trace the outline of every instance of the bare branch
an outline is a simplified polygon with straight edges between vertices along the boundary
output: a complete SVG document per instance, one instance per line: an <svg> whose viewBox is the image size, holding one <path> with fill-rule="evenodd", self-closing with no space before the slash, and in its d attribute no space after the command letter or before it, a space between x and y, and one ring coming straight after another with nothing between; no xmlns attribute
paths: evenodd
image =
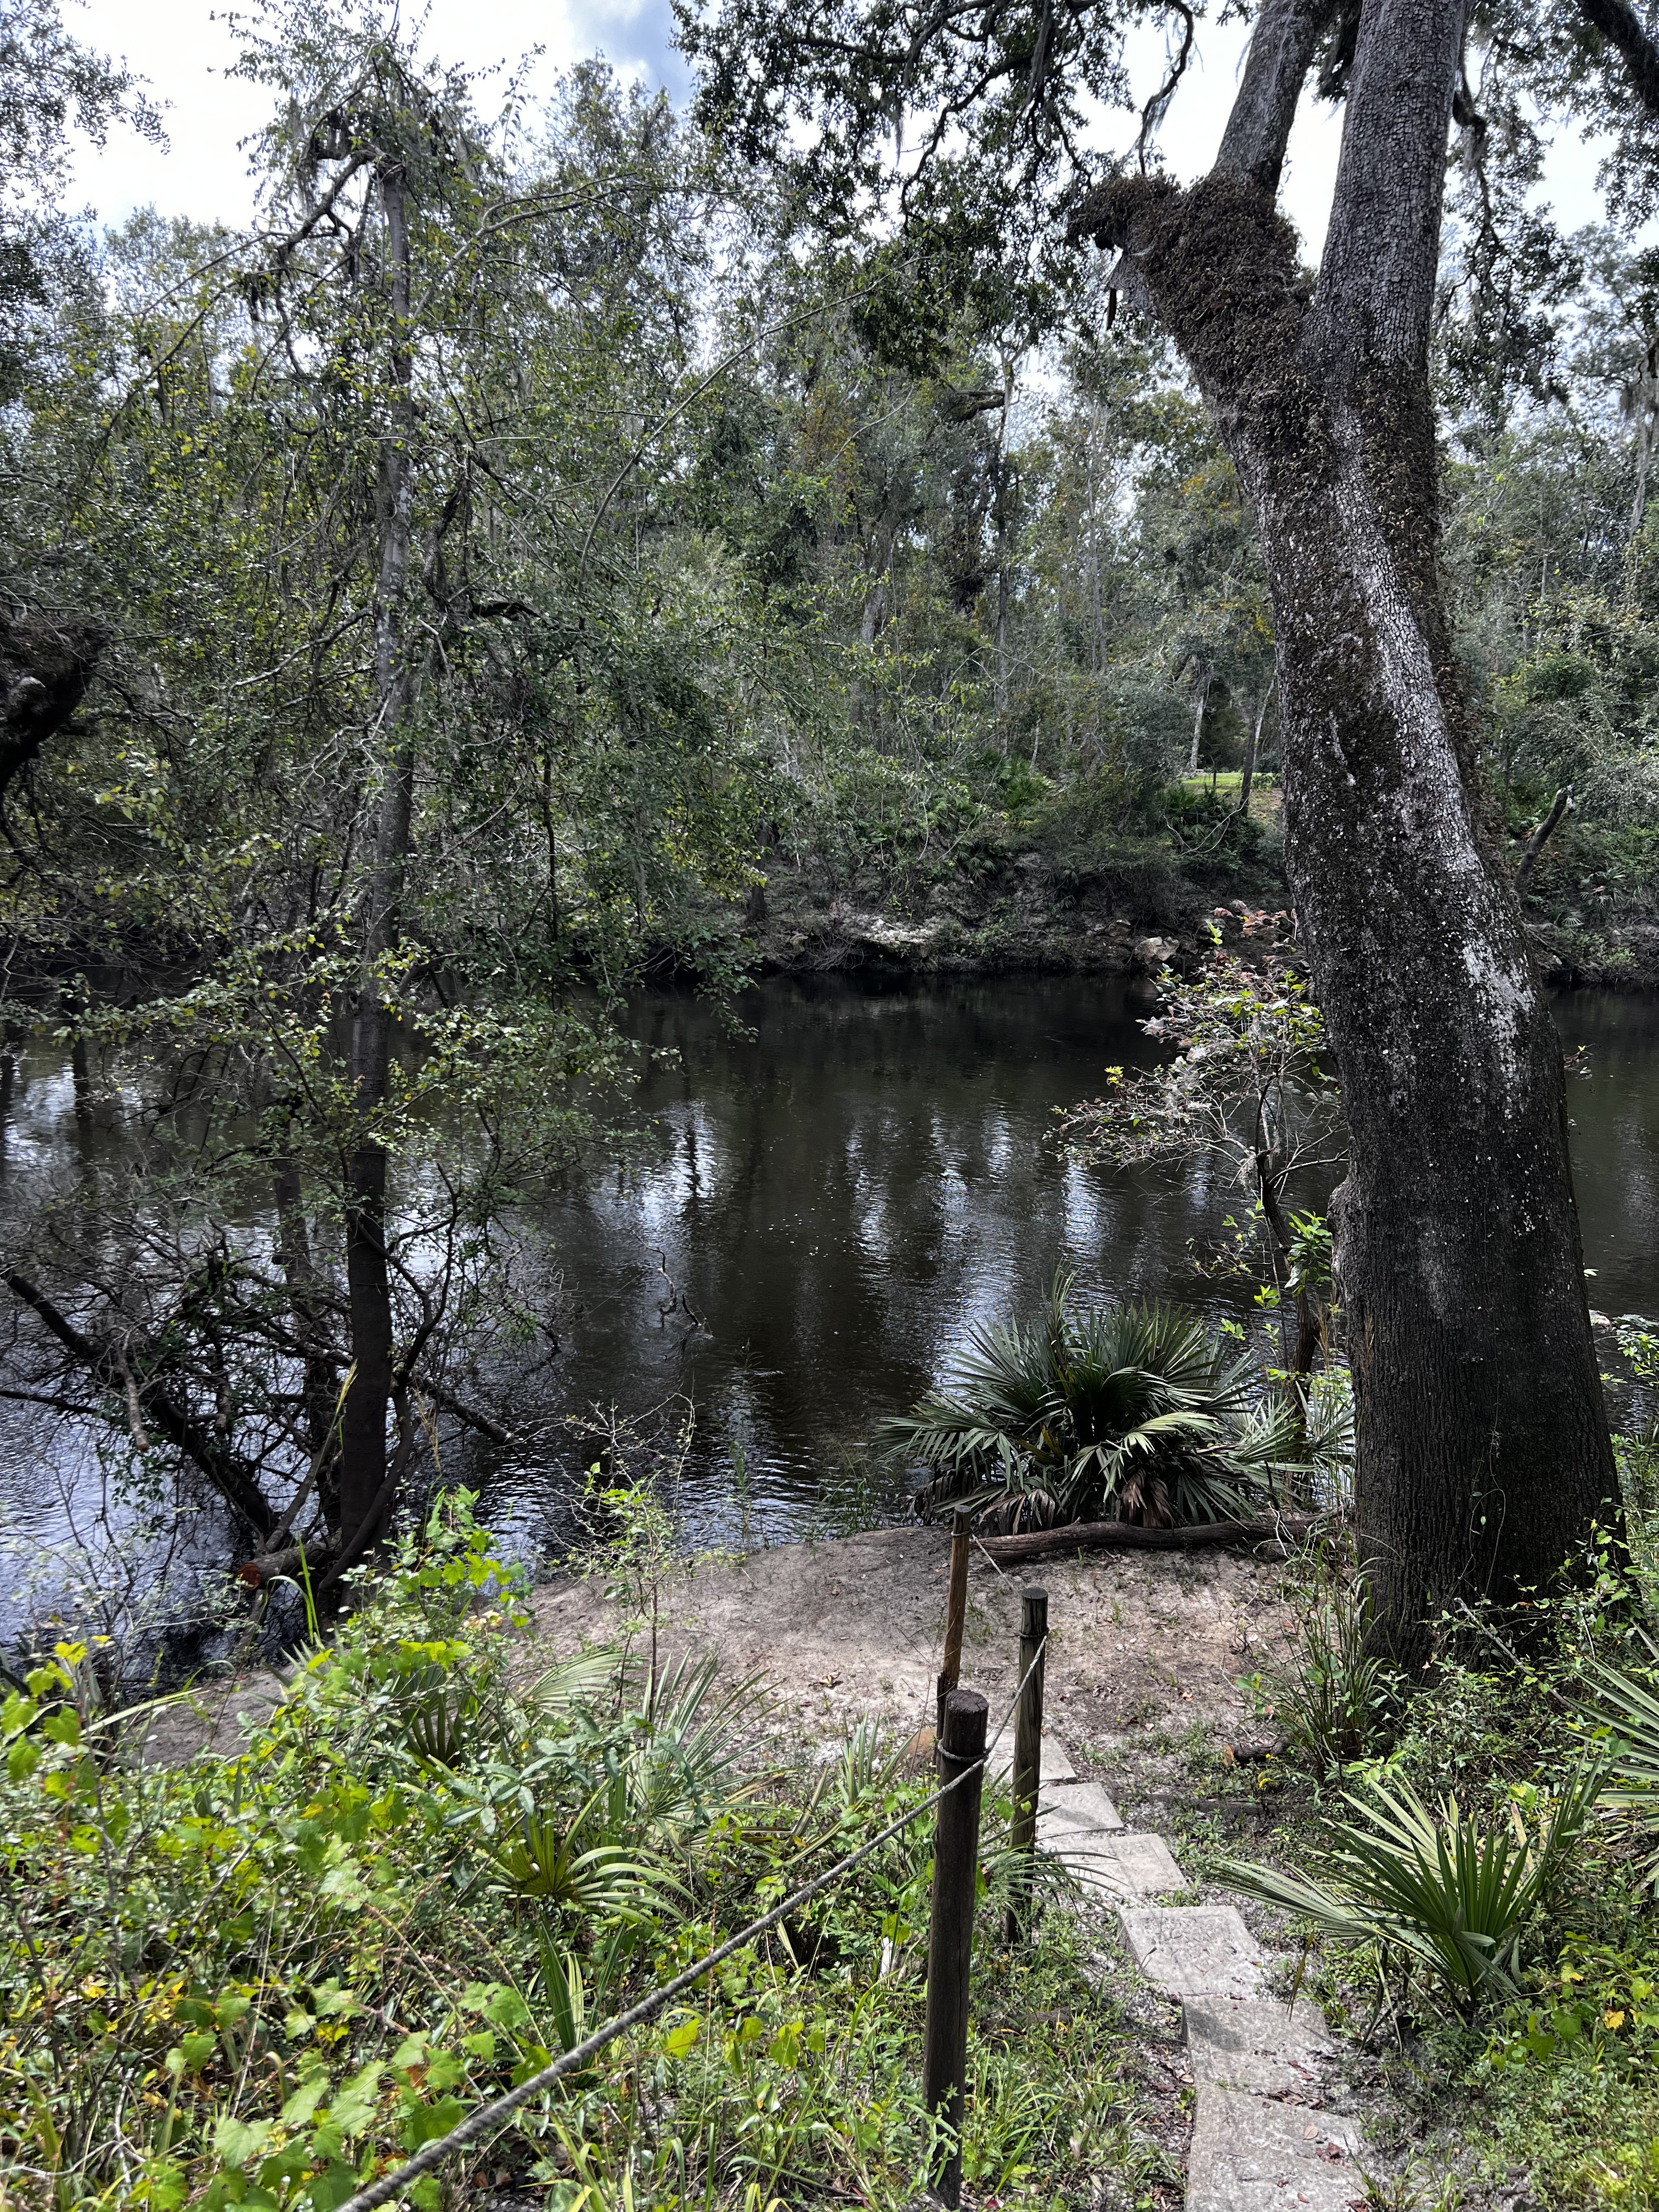
<svg viewBox="0 0 1659 2212"><path fill-rule="evenodd" d="M515 1448L521 1440L477 1408L423 1372L414 1378L418 1387L434 1404L468 1427L473 1429L502 1448Z"/></svg>
<svg viewBox="0 0 1659 2212"><path fill-rule="evenodd" d="M258 1487L216 1438L158 1384L151 1382L148 1407L153 1422L169 1443L188 1458L262 1538L274 1527L276 1517ZM14 1270L0 1270L0 1281L35 1315L47 1331L105 1388L125 1397L120 1388L122 1354L87 1337L33 1283Z"/></svg>

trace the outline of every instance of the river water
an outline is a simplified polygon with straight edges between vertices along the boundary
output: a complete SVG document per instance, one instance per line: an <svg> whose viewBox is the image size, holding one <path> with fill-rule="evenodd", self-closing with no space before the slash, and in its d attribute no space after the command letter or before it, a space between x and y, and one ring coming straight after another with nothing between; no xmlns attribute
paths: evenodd
<svg viewBox="0 0 1659 2212"><path fill-rule="evenodd" d="M1200 1274L1194 1261L1246 1197L1212 1165L1176 1170L1084 1168L1053 1143L1054 1109L1098 1092L1104 1067L1151 1056L1136 1024L1148 1000L1122 979L1009 977L919 987L836 979L770 981L744 1000L747 1039L727 1035L711 1010L688 996L653 996L637 1009L637 1035L674 1062L646 1077L637 1103L663 1131L662 1151L633 1173L575 1194L542 1218L582 1311L562 1332L562 1386L568 1402L641 1406L681 1390L695 1397L698 1421L680 1506L700 1541L788 1538L903 1509L854 1448L880 1417L907 1407L939 1378L971 1323L1032 1306L1057 1264L1074 1270L1080 1295L1168 1298L1240 1314L1250 1310L1250 1285ZM1565 1044L1587 1047L1589 1074L1570 1086L1575 1158L1593 1304L1611 1314L1659 1310L1659 1002L1579 993L1555 1001ZM569 1477L551 1466L542 1480L483 1476L490 1516L532 1544Z"/></svg>
<svg viewBox="0 0 1659 2212"><path fill-rule="evenodd" d="M740 1035L689 994L651 994L635 1005L633 1029L654 1057L632 1103L653 1137L625 1170L606 1170L517 1226L563 1273L564 1301L549 1314L561 1347L533 1386L540 1414L611 1404L633 1415L678 1395L696 1409L678 1513L695 1542L782 1540L902 1512L904 1497L856 1448L878 1419L908 1406L941 1375L971 1323L1032 1306L1056 1265L1074 1269L1082 1295L1168 1298L1243 1312L1249 1285L1201 1276L1193 1260L1245 1195L1203 1163L1171 1171L1081 1167L1053 1143L1054 1109L1098 1091L1105 1066L1147 1056L1135 1019L1146 1006L1122 980L1012 977L916 986L837 979L770 981L744 997ZM1574 1153L1593 1305L1610 1314L1659 1310L1659 1002L1581 993L1555 1002L1565 1044L1588 1047L1589 1075L1570 1086ZM447 1467L482 1489L484 1513L517 1553L534 1557L562 1540L583 1455L578 1442L544 1417L530 1466L475 1451ZM16 1407L0 1407L0 1468L15 1539L55 1541L88 1473L73 1435ZM5 1170L12 1194L70 1155L76 1139L69 1073L56 1060L30 1059L11 1108ZM523 1378L503 1367L488 1382L509 1413L526 1411Z"/></svg>

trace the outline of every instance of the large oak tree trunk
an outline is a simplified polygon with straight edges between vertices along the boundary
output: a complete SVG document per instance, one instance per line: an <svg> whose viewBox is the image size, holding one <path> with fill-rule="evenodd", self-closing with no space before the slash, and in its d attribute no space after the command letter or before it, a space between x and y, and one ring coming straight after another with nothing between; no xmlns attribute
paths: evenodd
<svg viewBox="0 0 1659 2212"><path fill-rule="evenodd" d="M1509 881L1485 838L1459 762L1461 700L1425 546L1432 541L1432 456L1426 421L1407 426L1387 384L1354 390L1328 386L1288 496L1273 488L1248 437L1239 441L1255 477L1279 644L1287 864L1299 922L1339 1066L1352 1141L1352 1167L1335 1207L1338 1270L1359 1417L1357 1518L1386 1617L1405 1628L1470 1587L1502 1594L1553 1576L1615 1480L1590 1326L1566 1142L1560 1048ZM1408 443L1419 446L1409 500L1400 457Z"/></svg>
<svg viewBox="0 0 1659 2212"><path fill-rule="evenodd" d="M1437 572L1437 479L1427 351L1446 138L1462 28L1461 0L1369 0L1362 16L1330 232L1315 299L1306 299L1291 234L1273 209L1279 161L1316 27L1301 0L1268 0L1216 171L1188 192L1145 179L1115 179L1085 204L1077 228L1121 250L1123 288L1163 318L1192 365L1255 506L1275 611L1288 868L1299 923L1338 1066L1352 1139L1351 1168L1335 1209L1345 1330L1358 1400L1356 1515L1384 1623L1407 1656L1422 1649L1422 1623L1455 1595L1510 1592L1553 1575L1617 1485L1588 1310L1566 1137L1560 1049L1508 875L1481 822L1473 734L1449 646Z"/></svg>

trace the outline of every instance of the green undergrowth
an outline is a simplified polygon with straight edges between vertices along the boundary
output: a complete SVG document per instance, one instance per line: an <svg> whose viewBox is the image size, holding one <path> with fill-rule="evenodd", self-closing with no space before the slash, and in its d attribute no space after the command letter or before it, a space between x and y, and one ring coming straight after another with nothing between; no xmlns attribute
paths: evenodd
<svg viewBox="0 0 1659 2212"><path fill-rule="evenodd" d="M687 1966L932 1791L866 1729L830 1760L781 1758L776 1717L759 1686L684 1664L656 1679L635 1656L604 1650L526 1683L521 1593L465 1512L450 1504L301 1669L289 1695L237 1755L146 1769L130 1753L131 1733L84 1699L85 1654L64 1644L4 1704L3 2027L0 2031L0 2205L329 2208ZM488 2189L568 2212L623 2206L763 2208L821 2201L899 2206L923 2186L932 2145L919 2086L933 1816L925 1814L822 1899L745 1948L657 2021L627 2036L412 2193L421 2205L476 2203ZM987 1799L964 2154L968 2201L1010 2207L1146 2202L1162 2158L1137 2113L1127 2022L1095 1986L1086 1913L1049 1909L1033 1942L1012 1951L998 1941L1007 1807Z"/></svg>
<svg viewBox="0 0 1659 2212"><path fill-rule="evenodd" d="M1440 1619L1433 1663L1413 1682L1380 1664L1366 1636L1364 1588L1326 1563L1307 1562L1291 1587L1302 1622L1298 1650L1255 1690L1285 1747L1267 1770L1224 1778L1232 1810L1194 1857L1205 1874L1279 1906L1297 1981L1319 1998L1376 2093L1371 2118L1380 2197L1394 2207L1659 2205L1659 1909L1653 1884L1659 1777L1627 1787L1628 1731L1613 1708L1659 1694L1659 1612L1646 1544L1599 1536L1558 1595L1504 1609L1460 1604Z"/></svg>

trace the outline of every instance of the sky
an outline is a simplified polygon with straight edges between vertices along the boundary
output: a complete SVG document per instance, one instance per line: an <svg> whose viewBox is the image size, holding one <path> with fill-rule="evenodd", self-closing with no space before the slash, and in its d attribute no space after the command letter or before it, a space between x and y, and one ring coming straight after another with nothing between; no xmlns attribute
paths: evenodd
<svg viewBox="0 0 1659 2212"><path fill-rule="evenodd" d="M89 204L106 223L118 223L135 209L153 204L162 214L244 221L252 204L246 155L237 147L268 115L268 94L224 76L234 49L220 6L201 0L86 0L64 9L71 30L86 42L127 60L167 109L167 149L152 149L124 131L112 132L106 148L81 147L76 167L76 204ZM672 47L670 0L430 0L426 16L428 48L446 60L482 69L516 61L532 45L546 50L529 78L532 91L550 88L560 70L600 50L623 75L684 94L684 66ZM1200 26L1198 58L1168 117L1161 141L1168 166L1182 179L1201 173L1215 154L1231 103L1248 30L1238 23ZM1322 244L1339 150L1340 118L1332 109L1304 98L1291 141L1280 202L1315 259ZM1571 137L1553 148L1543 190L1567 230L1601 219L1594 152ZM1153 89L1162 76L1163 40L1150 27L1133 42L1130 60L1138 97ZM1114 118L1119 144L1133 137L1133 123Z"/></svg>

